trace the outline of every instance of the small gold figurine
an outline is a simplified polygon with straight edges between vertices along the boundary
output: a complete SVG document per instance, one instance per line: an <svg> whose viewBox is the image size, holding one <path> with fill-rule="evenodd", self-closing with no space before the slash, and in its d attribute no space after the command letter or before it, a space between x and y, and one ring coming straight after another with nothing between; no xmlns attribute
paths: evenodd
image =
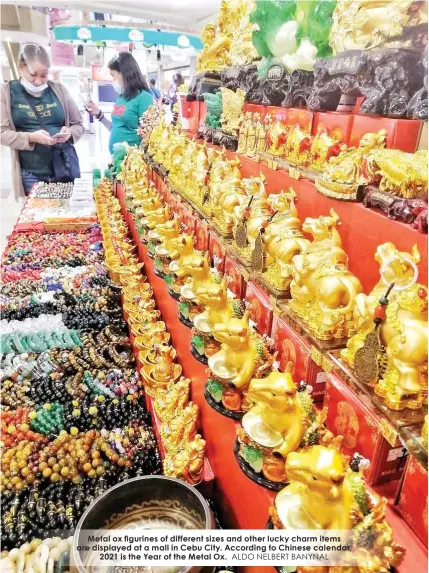
<svg viewBox="0 0 429 573"><path fill-rule="evenodd" d="M244 103L245 93L242 89L237 89L236 92L227 88L220 88L222 93L222 112L221 119L222 131L230 135L238 136L242 114L242 108Z"/></svg>
<svg viewBox="0 0 429 573"><path fill-rule="evenodd" d="M252 379L249 385L247 395L248 400L255 405L242 417L241 427L237 432L240 443L240 455L251 467L257 473L261 473L267 479L276 483L286 482L285 465L285 460L290 453L322 440L325 444L333 439L333 435L323 427L323 422L326 417L326 410L317 412L313 405L308 387L303 382L298 389L292 379L291 372L293 364L289 362L286 373L274 371L264 378L260 379Z"/></svg>
<svg viewBox="0 0 429 573"><path fill-rule="evenodd" d="M377 133L368 133L362 136L358 148L351 147L343 149L337 156L331 157L321 175L316 178L315 185L318 191L324 195L338 199L351 200L355 200L357 192L359 186L367 184L372 180L374 169L373 151L385 147L387 134L386 130L381 130Z"/></svg>
<svg viewBox="0 0 429 573"><path fill-rule="evenodd" d="M166 422L172 419L174 416L185 408L189 401L190 391L190 379L181 377L178 382L169 386L165 389L158 389L154 403L154 408L158 417L162 422Z"/></svg>
<svg viewBox="0 0 429 573"><path fill-rule="evenodd" d="M313 236L313 242L309 244L307 248L292 258L293 272L293 279L290 285L292 299L289 304L290 309L301 318L313 335L317 338L323 340L341 339L350 336L355 333L355 326L352 317L353 308L356 295L361 292L362 288L359 280L348 269L348 256L342 248L341 237L336 229L340 221L338 216L332 208L329 217L321 216L317 219L307 218L302 227L303 231Z"/></svg>
<svg viewBox="0 0 429 573"><path fill-rule="evenodd" d="M394 541L392 530L385 518L385 509L387 501L368 489L361 471L364 461L358 454L354 456L347 467L348 459L335 449L319 445L315 445L305 450L289 453L286 462L286 473L289 484L277 494L274 504L270 509L270 515L275 528L295 531L307 529L344 531L343 543L351 544L354 548L350 553L350 564L342 562L343 568L335 565L323 568L324 573L338 573L344 569L349 573L365 573L389 571L401 564L405 550ZM310 568L300 566L297 571L309 573Z"/></svg>
<svg viewBox="0 0 429 573"><path fill-rule="evenodd" d="M294 202L296 195L292 188L287 192L283 192L278 195L270 195L269 200L274 214L268 220L260 241L256 240L252 258L252 266L270 286L280 293L288 291L293 274L292 258L302 252L310 245L310 241L304 238L302 231L302 224L299 218Z"/></svg>
<svg viewBox="0 0 429 573"><path fill-rule="evenodd" d="M280 157L284 157L286 154L286 145L287 137L290 127L278 120L272 120L272 121L267 130L266 137L267 151L270 155Z"/></svg>
<svg viewBox="0 0 429 573"><path fill-rule="evenodd" d="M357 333L348 341L347 346L341 353L342 359L355 370L356 376L374 387L375 392L384 399L388 407L395 410L401 410L405 408L418 409L427 403L428 337L427 327L428 315L428 300L427 287L416 282L418 274L417 267L421 259L418 249L414 247L412 253L400 252L393 243L385 243L377 248L375 259L380 265L380 280L369 295L359 294L355 300L353 319ZM385 301L386 291L392 283L394 285ZM374 343L368 346L375 333ZM378 326L373 322L377 319Z"/></svg>
<svg viewBox="0 0 429 573"><path fill-rule="evenodd" d="M334 134L327 129L325 128L319 130L317 134L312 139L307 164L308 168L319 173L323 171L330 158L338 155L340 151L347 148L346 144L341 145L338 138L336 138Z"/></svg>
<svg viewBox="0 0 429 573"><path fill-rule="evenodd" d="M374 163L373 170L377 179L380 179L379 186L380 190L388 192L409 199L421 197L420 198L428 199L428 151L424 149L413 154L394 149L375 149L372 154L372 159Z"/></svg>
<svg viewBox="0 0 429 573"><path fill-rule="evenodd" d="M197 405L191 402L183 409L180 410L174 418L162 424L160 432L163 445L167 452L173 452L180 448L182 444L190 442L194 439L197 432L199 409Z"/></svg>
<svg viewBox="0 0 429 573"><path fill-rule="evenodd" d="M210 371L210 378L207 385L207 391L217 403L221 403L225 409L235 412L242 412L246 407L246 391L251 379L256 376L262 376L270 370L276 356L270 353L262 337L252 330L249 323L249 314L246 310L242 318L232 318L225 324L216 324L213 329L213 337L221 343L221 349L209 358L208 364Z"/></svg>
<svg viewBox="0 0 429 573"><path fill-rule="evenodd" d="M174 362L175 353L173 353L173 349L165 345L159 345L156 349L158 356L154 365L144 365L141 371L141 373L145 381L145 391L151 396L156 396L159 389L167 389L169 385L178 381L182 373L182 367Z"/></svg>
<svg viewBox="0 0 429 573"><path fill-rule="evenodd" d="M191 442L183 442L181 446L177 449L167 453L164 459L164 474L169 477L183 480L192 485L198 484L202 479L204 471L204 462L206 443L198 433Z"/></svg>
<svg viewBox="0 0 429 573"><path fill-rule="evenodd" d="M248 111L244 113L241 119L240 127L239 132L237 152L243 154L247 147L247 139L249 128L251 123L252 113Z"/></svg>

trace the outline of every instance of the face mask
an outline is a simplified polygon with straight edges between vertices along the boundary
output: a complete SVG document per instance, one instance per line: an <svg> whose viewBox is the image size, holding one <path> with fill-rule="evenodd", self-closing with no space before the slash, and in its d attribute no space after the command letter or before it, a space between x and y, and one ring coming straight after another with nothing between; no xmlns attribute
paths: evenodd
<svg viewBox="0 0 429 573"><path fill-rule="evenodd" d="M114 81L112 85L113 85L113 87L118 94L118 95L122 95L124 92L124 86L120 84L119 83L118 81Z"/></svg>
<svg viewBox="0 0 429 573"><path fill-rule="evenodd" d="M24 78L21 78L21 84L28 93L34 95L38 95L44 91L48 86L48 84L46 83L39 86L35 86L29 82Z"/></svg>

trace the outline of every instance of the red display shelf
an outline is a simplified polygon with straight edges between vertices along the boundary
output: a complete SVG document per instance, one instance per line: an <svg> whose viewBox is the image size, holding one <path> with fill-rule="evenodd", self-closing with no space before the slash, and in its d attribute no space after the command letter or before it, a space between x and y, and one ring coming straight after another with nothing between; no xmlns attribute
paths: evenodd
<svg viewBox="0 0 429 573"><path fill-rule="evenodd" d="M341 224L338 230L343 242L343 247L349 257L349 268L361 281L364 292L369 293L379 279L379 266L374 257L377 247L381 244L388 242L393 242L399 250L410 252L413 246L417 245L420 251L422 260L419 266L419 281L427 286L428 264L428 237L414 229L409 225L390 219L380 211L366 208L360 203L336 200L322 195L317 191L313 182L304 178L297 180L292 178L287 171L270 169L265 163L255 161L243 155L232 152L227 152L228 158L232 159L238 157L241 163L241 175L245 178L262 174L266 177L266 188L269 193L278 193L282 190L287 191L291 186L295 191L298 197L297 206L299 216L302 221L308 217L317 217L321 215L328 215L332 208L337 212L341 220Z"/></svg>
<svg viewBox="0 0 429 573"><path fill-rule="evenodd" d="M268 519L268 511L273 502L275 494L249 480L240 470L233 453L233 447L236 437L237 422L222 416L213 410L204 399L204 386L207 379L206 367L195 359L190 352L191 330L181 323L178 317L178 303L169 295L166 282L155 274L154 262L148 255L146 247L141 242L137 242L139 259L146 264L144 270L153 289L157 307L161 312L176 351L178 359L183 368L184 375L191 379L191 399L200 406L202 434L207 443L207 455L215 477L214 486L215 500L224 525L229 528L250 529L264 529ZM387 519L394 530L396 541L407 549L404 561L397 573L413 573L427 570L427 552L424 546L398 514L392 507L397 481L373 489L387 497L389 503L386 509ZM126 209L123 188L118 185L118 195L125 218L135 239L137 235L133 219ZM274 567L253 567L240 567L241 573L275 573Z"/></svg>

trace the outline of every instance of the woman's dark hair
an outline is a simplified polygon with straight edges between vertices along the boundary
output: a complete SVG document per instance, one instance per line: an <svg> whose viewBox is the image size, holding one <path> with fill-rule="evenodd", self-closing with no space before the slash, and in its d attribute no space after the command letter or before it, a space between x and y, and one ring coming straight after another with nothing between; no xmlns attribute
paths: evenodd
<svg viewBox="0 0 429 573"><path fill-rule="evenodd" d="M173 79L174 83L178 86L180 86L184 84L184 81L183 77L180 73L176 73L175 75L174 73Z"/></svg>
<svg viewBox="0 0 429 573"><path fill-rule="evenodd" d="M29 43L22 46L19 56L18 61L18 66L31 66L34 61L38 61L48 68L50 67L50 60L47 52L45 48L40 45L32 43Z"/></svg>
<svg viewBox="0 0 429 573"><path fill-rule="evenodd" d="M109 69L121 73L124 83L124 98L128 100L135 98L142 90L144 90L150 93L150 89L134 57L129 52L121 52L120 54L111 60L108 64Z"/></svg>

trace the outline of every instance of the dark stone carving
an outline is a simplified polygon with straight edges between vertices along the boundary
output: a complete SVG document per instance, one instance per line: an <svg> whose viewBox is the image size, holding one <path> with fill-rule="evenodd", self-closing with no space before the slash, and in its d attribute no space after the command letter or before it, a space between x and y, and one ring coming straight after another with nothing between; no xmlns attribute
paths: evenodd
<svg viewBox="0 0 429 573"><path fill-rule="evenodd" d="M218 129L206 126L200 126L197 131L197 137L204 139L209 142L220 146L225 148L230 151L236 151L238 146L238 137L227 134Z"/></svg>
<svg viewBox="0 0 429 573"><path fill-rule="evenodd" d="M269 68L266 78L262 79L258 77L256 65L253 64L248 66L235 66L222 72L222 86L231 89L235 91L239 88L246 92L245 101L250 103L286 107L299 107L306 106L306 101L312 92L313 76L312 72L301 70L297 70L289 74L281 64L275 64Z"/></svg>
<svg viewBox="0 0 429 573"><path fill-rule="evenodd" d="M203 93L215 93L221 86L221 77L219 73L211 72L204 72L194 76L190 85L186 99L188 101L204 101Z"/></svg>
<svg viewBox="0 0 429 573"><path fill-rule="evenodd" d="M418 198L412 199L406 199L380 190L375 186L368 186L365 190L365 195L363 201L365 207L374 208L378 208L385 212L390 219L398 220L409 224L414 222L417 216L422 210L427 209L427 202L423 199Z"/></svg>
<svg viewBox="0 0 429 573"><path fill-rule="evenodd" d="M412 97L423 85L424 69L421 60L421 52L405 49L384 49L365 52L358 50L345 52L330 59L321 59L316 61L314 68L314 81L313 90L307 101L308 108L314 111L335 111L343 94L356 97L361 96L366 97L360 108L360 113L367 114L394 117L405 117L407 113L407 107Z"/></svg>
<svg viewBox="0 0 429 573"><path fill-rule="evenodd" d="M266 78L261 81L261 88L263 96L261 104L285 107L301 107L307 105L307 99L310 95L312 91L313 79L313 73L302 70L296 70L290 73L281 65L275 64L269 68Z"/></svg>
<svg viewBox="0 0 429 573"><path fill-rule="evenodd" d="M428 48L426 45L422 59L422 65L424 69L423 87L414 94L409 103L407 109L407 116L413 118L424 120L428 120Z"/></svg>

